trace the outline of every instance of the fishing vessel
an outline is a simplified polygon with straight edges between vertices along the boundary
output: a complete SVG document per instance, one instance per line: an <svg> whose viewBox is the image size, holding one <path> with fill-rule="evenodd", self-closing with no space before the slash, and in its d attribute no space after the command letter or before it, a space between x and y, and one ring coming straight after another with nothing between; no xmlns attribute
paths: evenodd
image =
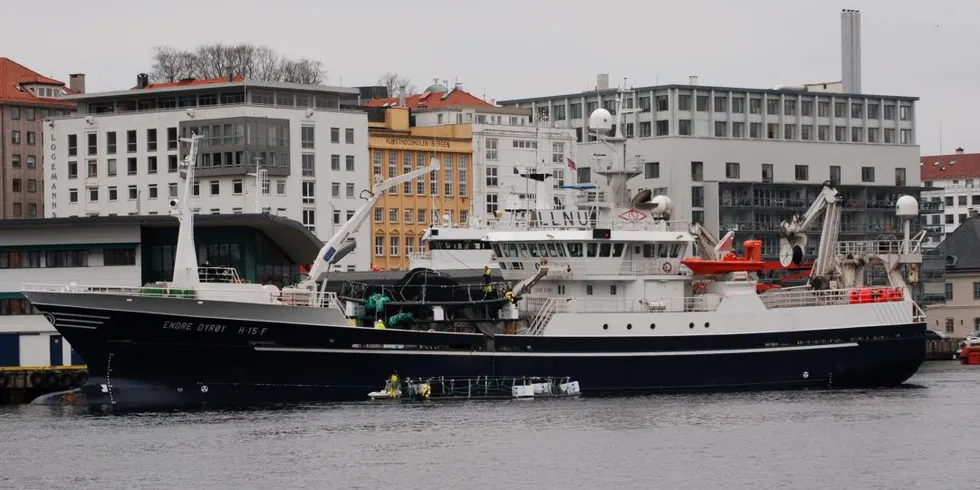
<svg viewBox="0 0 980 490"><path fill-rule="evenodd" d="M807 212L783 221L779 254L783 267L803 264L808 231L822 220L819 245L806 286L757 291L758 241L741 244L748 254L731 258L733 234L717 239L701 225L672 220L673 206L669 198L641 189L632 195L626 182L641 173L638 165L626 161L622 124L601 108L590 115L589 128L610 150L610 159L597 165L607 187L583 191L574 210L544 210L500 216L483 224L481 243L488 246L504 280L467 284L450 281L431 269L394 288L349 281L340 293L325 290L331 264L352 247L346 242L386 190L439 167L437 163L374 185L363 207L324 246L303 283L281 289L271 286L202 280L193 245L193 215L184 201L171 203L180 222L173 281L136 288L84 285L24 285L24 294L84 357L92 375L77 397L90 404L126 407L239 404L309 400L362 400L395 370L406 378L565 378L575 380L582 395L822 387L883 387L901 384L919 368L925 353L925 316L910 296L909 283L917 280L922 232L910 237L910 221L918 212L917 200L907 195L898 200L897 213L906 220L904 238L890 241L839 242L841 198L830 182ZM893 293L864 298L866 267L884 267ZM188 196L196 159L196 136L183 163L183 196ZM615 113L623 118L621 91Z"/></svg>

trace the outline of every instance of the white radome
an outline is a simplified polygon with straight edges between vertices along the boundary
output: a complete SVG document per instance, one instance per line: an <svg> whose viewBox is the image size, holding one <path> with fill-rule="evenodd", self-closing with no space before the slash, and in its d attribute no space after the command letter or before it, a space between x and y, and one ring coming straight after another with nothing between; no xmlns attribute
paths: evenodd
<svg viewBox="0 0 980 490"><path fill-rule="evenodd" d="M612 129L614 123L612 116L608 110L600 108L592 112L589 118L589 128L593 130L606 131Z"/></svg>
<svg viewBox="0 0 980 490"><path fill-rule="evenodd" d="M896 203L896 214L899 216L918 216L918 201L913 196L905 195L899 198Z"/></svg>

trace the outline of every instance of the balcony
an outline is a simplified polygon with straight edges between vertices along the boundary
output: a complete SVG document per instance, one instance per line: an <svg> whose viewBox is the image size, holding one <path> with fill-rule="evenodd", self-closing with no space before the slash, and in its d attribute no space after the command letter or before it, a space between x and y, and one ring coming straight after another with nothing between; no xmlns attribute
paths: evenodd
<svg viewBox="0 0 980 490"><path fill-rule="evenodd" d="M919 212L923 214L933 214L940 213L944 212L945 207L943 201L919 201Z"/></svg>

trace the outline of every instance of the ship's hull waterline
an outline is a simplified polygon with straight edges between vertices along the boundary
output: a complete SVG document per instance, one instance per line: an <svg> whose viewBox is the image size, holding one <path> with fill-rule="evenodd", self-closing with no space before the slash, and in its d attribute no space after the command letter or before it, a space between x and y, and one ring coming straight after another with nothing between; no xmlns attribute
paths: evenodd
<svg viewBox="0 0 980 490"><path fill-rule="evenodd" d="M926 324L919 323L812 330L790 330L759 333L684 336L570 337L464 334L350 327L336 310L104 295L26 292L29 301L48 318L88 363L91 379L82 389L85 403L118 407L249 405L280 402L365 400L367 393L377 390L393 371L411 379L438 376L539 376L568 377L579 382L584 395L629 394L688 391L755 390L838 387L894 387L911 378L924 359ZM313 320L328 313L340 316L326 325Z"/></svg>

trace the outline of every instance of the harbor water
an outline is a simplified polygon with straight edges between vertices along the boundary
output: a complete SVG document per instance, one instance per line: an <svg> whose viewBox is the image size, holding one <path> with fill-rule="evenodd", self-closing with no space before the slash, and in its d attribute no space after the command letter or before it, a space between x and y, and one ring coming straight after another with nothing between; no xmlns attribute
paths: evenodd
<svg viewBox="0 0 980 490"><path fill-rule="evenodd" d="M0 464L0 488L131 489L135 488L226 489L526 488L530 489L631 488L956 489L975 488L973 423L980 403L980 368L947 361L927 362L905 387L894 389L671 395L622 398L420 403L375 402L293 406L259 410L207 411L98 415L75 407L0 406L3 454Z"/></svg>

